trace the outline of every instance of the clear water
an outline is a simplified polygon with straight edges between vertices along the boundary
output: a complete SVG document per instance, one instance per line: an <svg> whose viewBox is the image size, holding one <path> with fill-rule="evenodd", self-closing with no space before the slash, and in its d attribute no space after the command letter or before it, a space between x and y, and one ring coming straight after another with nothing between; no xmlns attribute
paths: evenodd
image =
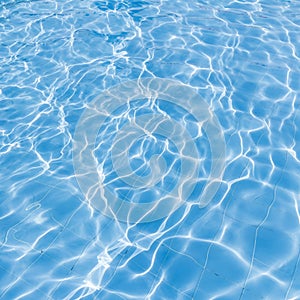
<svg viewBox="0 0 300 300"><path fill-rule="evenodd" d="M300 299L300 136L299 132L300 58L300 1L171 1L16 1L0 1L0 242L0 299L245 299Z"/></svg>

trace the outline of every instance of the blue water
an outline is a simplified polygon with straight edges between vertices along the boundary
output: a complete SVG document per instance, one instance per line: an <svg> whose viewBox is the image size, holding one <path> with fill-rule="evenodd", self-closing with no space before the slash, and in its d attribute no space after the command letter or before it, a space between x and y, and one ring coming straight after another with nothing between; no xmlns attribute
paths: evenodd
<svg viewBox="0 0 300 300"><path fill-rule="evenodd" d="M0 299L138 299L183 299L229 299L300 299L300 106L300 1L269 0L251 1L180 0L142 1L69 1L7 0L0 3Z"/></svg>

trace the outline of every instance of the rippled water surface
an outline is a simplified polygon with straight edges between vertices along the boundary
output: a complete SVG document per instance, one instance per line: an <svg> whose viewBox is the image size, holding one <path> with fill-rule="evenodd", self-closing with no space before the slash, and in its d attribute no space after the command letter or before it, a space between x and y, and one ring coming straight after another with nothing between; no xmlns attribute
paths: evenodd
<svg viewBox="0 0 300 300"><path fill-rule="evenodd" d="M300 1L250 1L181 0L141 1L77 1L0 0L0 299L138 299L200 299L300 299L300 112Z"/></svg>

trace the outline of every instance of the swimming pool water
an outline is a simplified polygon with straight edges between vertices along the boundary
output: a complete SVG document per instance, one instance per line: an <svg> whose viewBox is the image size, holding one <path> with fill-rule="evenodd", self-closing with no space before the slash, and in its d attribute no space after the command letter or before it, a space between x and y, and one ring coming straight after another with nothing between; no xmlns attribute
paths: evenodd
<svg viewBox="0 0 300 300"><path fill-rule="evenodd" d="M68 1L8 0L0 2L0 280L0 299L172 299L300 299L300 130L299 98L300 89L300 1L247 1L182 0L140 1Z"/></svg>

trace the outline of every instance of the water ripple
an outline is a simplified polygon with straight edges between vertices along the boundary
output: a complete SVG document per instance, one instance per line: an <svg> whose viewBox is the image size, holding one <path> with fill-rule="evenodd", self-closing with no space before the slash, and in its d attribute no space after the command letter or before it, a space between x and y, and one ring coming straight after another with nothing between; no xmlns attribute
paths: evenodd
<svg viewBox="0 0 300 300"><path fill-rule="evenodd" d="M299 207L300 141L299 87L300 53L298 1L167 1L51 1L0 1L0 60L1 64L0 97L0 225L0 273L0 299L286 299L298 299L300 292L299 237L300 211ZM95 146L90 153L95 159L96 173L110 192L110 199L121 199L127 205L153 205L180 187L180 174L184 172L193 191L177 209L159 211L162 217L147 223L140 223L129 208L121 219L108 213L109 206L99 212L93 201L88 201L94 190L87 187L100 184L93 179L82 190L76 181L87 174L75 173L73 167L74 141L78 141L78 125L93 107L95 116L106 115L99 128L90 123L85 137L94 132L94 139L87 146ZM226 146L225 166L215 194L205 207L198 207L213 164L213 148L220 140L210 140L195 112L203 106L222 130ZM135 95L130 88L133 82L155 83L150 94L142 87L137 104L127 100ZM171 97L155 97L166 87L163 82L174 83L187 88L172 94L173 103L166 103ZM191 89L197 96L188 108ZM109 105L123 103L111 113ZM186 165L180 160L196 156ZM189 169L196 170L199 176L192 176ZM193 146L184 146L187 139ZM79 138L81 147L85 141Z"/></svg>

